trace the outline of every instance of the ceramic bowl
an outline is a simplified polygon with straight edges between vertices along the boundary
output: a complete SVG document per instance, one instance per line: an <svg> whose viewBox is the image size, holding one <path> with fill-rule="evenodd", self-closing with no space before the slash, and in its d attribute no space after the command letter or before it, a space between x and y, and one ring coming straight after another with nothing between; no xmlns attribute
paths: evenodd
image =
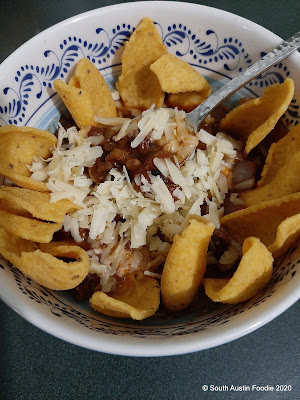
<svg viewBox="0 0 300 400"><path fill-rule="evenodd" d="M31 126L53 131L57 125L62 104L53 88L53 80L57 78L67 80L71 75L78 60L84 56L89 58L103 74L116 98L115 82L121 70L120 59L125 42L143 17L147 16L153 19L169 52L175 54L191 64L208 78L214 90L225 83L281 41L279 37L254 23L235 15L216 9L199 5L163 1L159 2L141 2L122 4L99 9L76 16L47 29L23 45L0 65L0 125L14 124ZM31 323L51 334L76 345L102 352L132 356L158 356L180 354L197 351L226 343L244 335L267 323L291 306L299 298L300 286L300 244L295 244L276 264L272 279L265 289L249 301L238 305L214 305L192 310L173 316L166 317L163 313L141 322L110 318L92 311L87 304L74 301L67 293L51 291L40 286L24 275L16 268L2 259L0 267L0 294L5 302ZM300 54L294 54L253 81L234 98L242 96L253 97L261 95L267 86L276 82L281 82L288 76L295 80L297 94L284 116L284 122L293 126L299 122L300 88Z"/></svg>

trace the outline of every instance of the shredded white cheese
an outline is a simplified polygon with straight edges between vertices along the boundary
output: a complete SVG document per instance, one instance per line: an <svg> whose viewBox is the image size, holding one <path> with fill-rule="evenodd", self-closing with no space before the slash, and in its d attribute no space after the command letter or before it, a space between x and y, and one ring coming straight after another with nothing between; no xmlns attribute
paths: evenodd
<svg viewBox="0 0 300 400"><path fill-rule="evenodd" d="M33 179L44 181L51 192L51 202L67 198L82 208L64 218L64 230L70 231L76 243L82 241L80 229L88 229L91 248L88 252L91 263L90 272L98 274L101 279L102 291L109 291L112 287L114 274L122 274L140 268L142 264L144 268L161 261L161 256L166 257L170 244L161 240L156 233L161 232L170 240L184 229L191 214L202 215L201 207L206 203L207 213L203 216L219 227L219 218L223 212L222 204L228 191L227 176L224 171L236 156L236 147L240 144L221 133L214 136L203 130L194 135L185 126L185 112L176 110L172 114L166 109L155 110L151 108L143 113L142 118L138 121L122 118L107 119L95 118L99 123L115 126L116 134L113 138L116 142L128 134L131 139L131 147L135 148L146 139L157 141L160 146L176 145L178 154L185 154L185 158L173 156L164 159L156 158L153 161L158 173L155 177L149 171L148 176L138 175L134 176L134 183L139 187L139 191L135 190L125 166L120 170L113 168L108 172L106 181L97 185L93 181L85 172L103 153L102 146L104 136L86 137L86 131L78 131L74 128L66 129L59 127L57 146L48 160L36 159L29 169ZM195 149L199 140L206 144L206 150ZM147 246L147 255L139 250ZM156 271L144 272L150 276ZM131 251L125 247L129 242Z"/></svg>

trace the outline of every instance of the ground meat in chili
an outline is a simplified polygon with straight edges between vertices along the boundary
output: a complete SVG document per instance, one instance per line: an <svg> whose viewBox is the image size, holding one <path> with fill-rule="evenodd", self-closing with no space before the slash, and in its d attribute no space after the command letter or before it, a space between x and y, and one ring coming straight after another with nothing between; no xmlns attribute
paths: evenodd
<svg viewBox="0 0 300 400"><path fill-rule="evenodd" d="M108 173L112 168L116 168L120 170L125 166L128 171L129 176L132 182L137 174L144 175L147 179L149 171L154 174L159 173L153 162L153 158L172 158L171 153L162 149L157 142L151 142L147 137L137 148L132 148L131 145L132 138L127 137L127 136L116 142L112 141L112 136L117 133L109 128L98 128L92 127L87 136L104 135L103 150L103 155L95 161L94 165L89 168L89 176L97 184L104 182Z"/></svg>
<svg viewBox="0 0 300 400"><path fill-rule="evenodd" d="M225 228L221 227L215 229L211 238L210 245L211 249L218 260L219 260L224 253L228 248L231 243L231 240L229 235Z"/></svg>
<svg viewBox="0 0 300 400"><path fill-rule="evenodd" d="M72 290L72 293L75 298L80 301L87 300L89 300L92 296L94 292L99 291L101 290L100 279L96 274L93 274L89 273L82 283Z"/></svg>

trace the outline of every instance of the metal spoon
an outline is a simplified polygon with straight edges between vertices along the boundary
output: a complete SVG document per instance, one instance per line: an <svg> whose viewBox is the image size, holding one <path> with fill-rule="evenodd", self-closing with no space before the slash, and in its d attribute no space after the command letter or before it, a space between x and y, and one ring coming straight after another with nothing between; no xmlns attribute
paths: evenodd
<svg viewBox="0 0 300 400"><path fill-rule="evenodd" d="M283 42L273 50L235 77L229 82L219 89L192 111L188 113L186 118L188 123L192 126L195 132L202 121L206 118L208 114L224 101L249 82L272 66L288 56L300 47L300 32L297 32L295 35Z"/></svg>

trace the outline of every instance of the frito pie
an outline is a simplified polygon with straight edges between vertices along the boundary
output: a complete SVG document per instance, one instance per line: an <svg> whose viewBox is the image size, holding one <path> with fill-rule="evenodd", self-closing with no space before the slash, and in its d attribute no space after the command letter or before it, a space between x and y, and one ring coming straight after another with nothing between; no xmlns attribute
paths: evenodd
<svg viewBox="0 0 300 400"><path fill-rule="evenodd" d="M262 98L244 99L233 111L221 106L210 114L195 133L186 120L186 114L210 96L211 88L207 80L189 64L168 52L153 22L145 17L126 43L122 57L122 71L116 85L121 100L115 101L102 75L88 58L78 61L74 74L68 82L54 80L54 86L70 115L62 116L56 134L29 127L7 126L0 128L0 173L6 178L0 189L0 254L37 283L54 290L70 290L79 301L88 299L92 308L108 316L141 320L153 316L161 305L171 313L190 307L202 290L214 302L234 304L248 300L267 285L272 275L274 259L282 255L300 234L300 126L287 130L280 121L294 95L294 82L290 79L267 87Z"/></svg>

